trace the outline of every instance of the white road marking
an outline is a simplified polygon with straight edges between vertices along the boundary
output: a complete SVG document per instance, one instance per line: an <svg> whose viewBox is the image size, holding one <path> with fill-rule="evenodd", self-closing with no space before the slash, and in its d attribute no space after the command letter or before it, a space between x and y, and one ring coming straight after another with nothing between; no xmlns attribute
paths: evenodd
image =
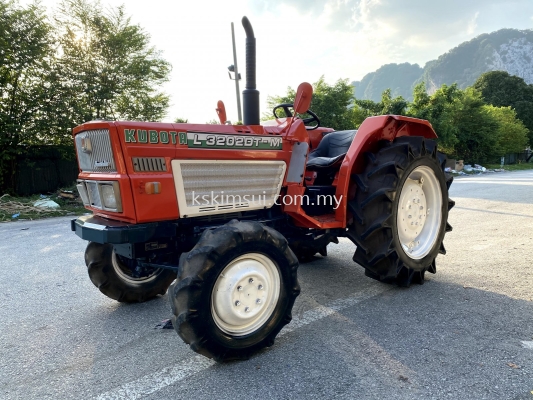
<svg viewBox="0 0 533 400"><path fill-rule="evenodd" d="M279 334L278 337L291 332L301 327L308 325L313 322L321 319L347 308L357 304L358 303L380 294L392 288L382 285L384 286L371 287L373 288L361 292L356 296L348 298L335 300L327 306L320 306L304 312L302 317L294 317L290 324L286 325Z"/></svg>
<svg viewBox="0 0 533 400"><path fill-rule="evenodd" d="M99 395L96 400L110 400L121 399L134 400L153 393L211 367L216 364L216 362L200 355L196 355L187 359L180 363L173 366L167 367ZM279 337L347 308L369 299L391 289L391 286L379 285L363 291L359 292L356 296L343 299L339 299L334 301L327 306L320 306L311 310L304 312L302 317L294 317L290 324L286 325L277 337Z"/></svg>
<svg viewBox="0 0 533 400"><path fill-rule="evenodd" d="M206 369L216 364L216 362L201 355L196 355L179 364L175 365L171 367L167 367L154 373L145 376L137 380L125 384L118 388L102 394L97 397L98 400L125 399L131 400L140 398L149 395L177 382Z"/></svg>
<svg viewBox="0 0 533 400"><path fill-rule="evenodd" d="M520 186L533 186L533 183L530 181L513 181L485 180L475 180L477 181L471 180L456 180L452 183L454 184L467 183L485 184L489 185L490 184L507 185Z"/></svg>
<svg viewBox="0 0 533 400"><path fill-rule="evenodd" d="M521 342L523 347L528 349L532 349L533 351L533 341L523 341Z"/></svg>

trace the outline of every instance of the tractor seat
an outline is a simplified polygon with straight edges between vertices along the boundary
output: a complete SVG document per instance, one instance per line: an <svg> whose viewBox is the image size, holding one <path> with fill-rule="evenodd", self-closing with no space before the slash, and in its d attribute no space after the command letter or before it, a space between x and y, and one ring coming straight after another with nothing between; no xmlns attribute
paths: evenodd
<svg viewBox="0 0 533 400"><path fill-rule="evenodd" d="M358 130L346 130L344 131L337 131L327 134L321 141L316 149L309 153L307 165L307 170L316 171L331 169L339 166L347 152Z"/></svg>

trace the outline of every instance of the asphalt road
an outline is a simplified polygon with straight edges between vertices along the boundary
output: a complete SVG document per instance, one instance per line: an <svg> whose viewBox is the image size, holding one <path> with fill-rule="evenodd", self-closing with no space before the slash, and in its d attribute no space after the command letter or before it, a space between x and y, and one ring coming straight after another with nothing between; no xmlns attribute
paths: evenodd
<svg viewBox="0 0 533 400"><path fill-rule="evenodd" d="M68 218L0 224L0 399L117 398L179 399L326 398L353 399L533 399L533 170L456 179L450 193L456 204L448 219L455 229L444 239L448 255L437 257L437 275L430 275L424 284L405 289L385 285L365 277L362 269L351 261L354 247L347 239L329 247L329 256L300 266L299 278L303 290L296 303L292 321L272 346L246 362L217 364L190 351L173 330L154 329L156 324L170 315L166 296L138 305L124 305L105 298L89 281L83 259L85 243L70 231Z"/></svg>

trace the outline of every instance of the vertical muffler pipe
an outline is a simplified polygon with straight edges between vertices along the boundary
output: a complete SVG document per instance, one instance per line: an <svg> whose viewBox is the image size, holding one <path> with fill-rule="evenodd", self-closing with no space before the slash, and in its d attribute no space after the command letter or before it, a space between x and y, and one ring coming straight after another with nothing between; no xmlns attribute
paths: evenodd
<svg viewBox="0 0 533 400"><path fill-rule="evenodd" d="M256 41L251 23L245 15L241 20L247 36L246 41L246 83L245 90L243 90L243 125L260 125L260 119L259 91L256 88Z"/></svg>

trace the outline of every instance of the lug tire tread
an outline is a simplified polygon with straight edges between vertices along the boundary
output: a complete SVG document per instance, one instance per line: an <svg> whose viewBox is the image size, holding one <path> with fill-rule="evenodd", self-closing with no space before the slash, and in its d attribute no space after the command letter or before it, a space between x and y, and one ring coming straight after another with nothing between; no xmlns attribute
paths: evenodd
<svg viewBox="0 0 533 400"><path fill-rule="evenodd" d="M358 246L352 260L365 268L365 274L373 279L402 286L408 286L412 283L423 283L425 271L436 273L435 256L446 253L442 242L445 233L453 229L447 221L448 212L455 204L448 196L448 190L454 178L444 172L447 156L437 151L437 143L433 140L425 139L421 137L400 137L391 142L384 141L380 143L380 150L374 154L366 154L368 164L362 173L352 175L352 180L357 187L355 198L348 202L349 209L354 217L352 222L348 227L347 236ZM419 161L434 165L436 170L442 170L442 176L437 178L443 180L445 192L443 192L443 216L436 244L430 253L419 262L402 259L399 253L404 250L396 248L393 239L394 219L393 208L404 176L412 164Z"/></svg>
<svg viewBox="0 0 533 400"><path fill-rule="evenodd" d="M178 277L169 290L169 299L171 303L173 326L178 334L193 351L220 362L247 359L261 349L271 346L280 330L291 321L294 302L301 290L297 279L298 259L288 245L287 240L277 231L258 222L245 222L234 220L222 226L204 232L196 245L190 252L181 254ZM278 304L271 318L255 332L241 338L228 336L216 326L211 315L211 291L218 275L217 269L221 270L228 264L220 265L226 261L226 257L248 247L253 248L259 243L271 249L279 249L278 258L283 259L283 265L279 265L282 290ZM244 344L253 335L257 337Z"/></svg>
<svg viewBox="0 0 533 400"><path fill-rule="evenodd" d="M177 275L171 270L160 270L156 278L147 282L140 281L137 283L126 281L116 272L112 264L113 245L109 244L102 244L94 242L90 242L87 247L85 253L85 260L87 267L88 274L93 284L106 296L119 302L130 303L138 303L146 301L165 294L168 288Z"/></svg>

